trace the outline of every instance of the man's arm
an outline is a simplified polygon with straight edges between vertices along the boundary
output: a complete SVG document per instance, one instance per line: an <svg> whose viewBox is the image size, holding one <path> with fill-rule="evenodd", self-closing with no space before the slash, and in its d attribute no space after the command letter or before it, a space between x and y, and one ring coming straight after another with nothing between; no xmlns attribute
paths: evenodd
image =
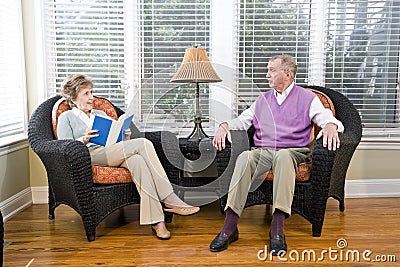
<svg viewBox="0 0 400 267"><path fill-rule="evenodd" d="M221 123L218 128L213 140L214 147L219 150L221 150L225 148L225 143L226 137L230 143L231 142L232 142L230 133L230 129L237 130L247 130L252 124L253 119L254 115L255 101L251 106L240 114L239 117L229 121Z"/></svg>
<svg viewBox="0 0 400 267"><path fill-rule="evenodd" d="M313 100L310 109L310 117L313 122L323 129L317 135L316 139L323 137L323 146L328 148L330 150L336 150L340 145L340 141L338 133L344 131L344 127L342 123L334 117L331 110L325 108L317 96Z"/></svg>

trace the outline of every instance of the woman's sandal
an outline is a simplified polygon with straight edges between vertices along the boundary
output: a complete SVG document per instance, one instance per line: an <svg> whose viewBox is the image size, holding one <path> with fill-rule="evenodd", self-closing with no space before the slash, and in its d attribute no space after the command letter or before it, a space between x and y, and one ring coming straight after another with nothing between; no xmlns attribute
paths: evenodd
<svg viewBox="0 0 400 267"><path fill-rule="evenodd" d="M151 225L152 232L156 235L158 239L165 240L171 239L170 238L170 232L165 228L167 227L160 227L156 224L157 225Z"/></svg>
<svg viewBox="0 0 400 267"><path fill-rule="evenodd" d="M185 216L187 215L191 215L197 213L200 209L199 207L191 206L188 206L184 207L174 207L172 208L164 207L164 211L168 213L172 213Z"/></svg>

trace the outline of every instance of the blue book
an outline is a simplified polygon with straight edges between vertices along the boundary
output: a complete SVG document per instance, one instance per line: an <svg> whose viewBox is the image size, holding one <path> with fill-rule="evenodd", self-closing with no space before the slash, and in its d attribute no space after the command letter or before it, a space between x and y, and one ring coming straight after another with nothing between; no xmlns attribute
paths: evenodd
<svg viewBox="0 0 400 267"><path fill-rule="evenodd" d="M114 120L109 117L104 116L96 114L94 119L92 127L93 130L98 130L98 136L90 139L90 142L103 146L108 146L114 144L123 140L123 132L128 129L132 121L134 116L133 114L127 117L125 113L119 117L118 121Z"/></svg>

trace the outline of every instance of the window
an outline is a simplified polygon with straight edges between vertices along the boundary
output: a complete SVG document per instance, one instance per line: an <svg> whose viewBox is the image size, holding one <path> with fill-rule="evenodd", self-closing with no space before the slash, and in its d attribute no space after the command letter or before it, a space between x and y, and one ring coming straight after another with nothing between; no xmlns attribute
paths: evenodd
<svg viewBox="0 0 400 267"><path fill-rule="evenodd" d="M186 49L195 45L209 49L210 45L209 20L210 22L209 0L180 0L176 1L150 0L125 1L121 0L45 0L45 30L48 97L58 93L62 82L68 74L80 72L90 75L94 81L94 91L96 95L104 96L124 110L133 98L135 109L135 119L146 123L147 127L184 127L194 116L194 84L174 84L169 81L180 65ZM200 108L204 117L208 117L208 87L204 85L200 98Z"/></svg>
<svg viewBox="0 0 400 267"><path fill-rule="evenodd" d="M373 135L400 136L399 111L399 88L397 84L399 71L400 33L400 1L383 1L361 0L357 1L329 0L327 6L328 13L327 20L328 30L326 60L326 85L339 91L347 96L360 112L364 126L364 136Z"/></svg>
<svg viewBox="0 0 400 267"><path fill-rule="evenodd" d="M400 16L400 2L391 0L384 1L366 0L285 1L279 0L268 1L258 0L241 0L238 10L239 22L238 57L238 69L241 78L238 82L238 98L236 102L239 111L255 100L261 90L265 90L265 79L267 60L276 53L288 53L294 55L299 65L296 83L304 85L311 84L329 87L346 95L359 111L363 122L364 136L387 137L400 137L399 110L399 86Z"/></svg>
<svg viewBox="0 0 400 267"><path fill-rule="evenodd" d="M151 125L155 125L159 128L165 126L170 129L174 127L179 129L186 128L193 128L193 124L187 123L194 118L195 84L179 84L168 82L181 64L186 49L196 45L205 48L210 58L210 0L188 0L166 1L142 0L140 16L142 34L141 39L141 56L143 70L141 80L141 120ZM204 119L203 127L207 127L209 112L209 89L207 84L200 84L200 111Z"/></svg>
<svg viewBox="0 0 400 267"><path fill-rule="evenodd" d="M46 60L47 91L48 97L60 92L61 83L69 74L78 73L86 74L93 78L94 84L94 91L96 95L106 97L116 105L124 108L126 104L126 98L127 92L125 66L128 65L125 48L125 13L123 0L95 1L84 1L44 0L44 21Z"/></svg>
<svg viewBox="0 0 400 267"><path fill-rule="evenodd" d="M3 0L0 4L1 9L0 22L0 112L0 146L12 143L26 138L26 130L25 128L27 115L26 114L26 92L25 81L22 26L20 1L10 0Z"/></svg>
<svg viewBox="0 0 400 267"><path fill-rule="evenodd" d="M262 92L269 88L265 78L267 70L268 59L277 54L288 53L292 55L296 58L298 65L298 73L296 77L296 82L300 84L307 82L308 74L308 67L310 32L310 0L300 1L269 1L252 0L248 1L240 1L239 16L238 64L238 97L236 103L239 113L249 106L257 97Z"/></svg>
<svg viewBox="0 0 400 267"><path fill-rule="evenodd" d="M106 97L124 110L132 99L137 122L144 122L147 129L191 130L194 111L194 84L174 84L169 80L181 64L186 48L197 45L205 48L212 62L212 54L222 54L216 49L223 49L232 43L234 47L233 64L228 66L234 69L232 78L235 112L241 112L262 92L268 89L265 79L267 60L274 55L286 52L295 56L299 67L295 83L326 86L339 91L348 97L361 113L364 129L364 136L371 136L375 138L400 137L399 90L400 2L392 0L325 0L321 1L305 0L239 0L228 2L233 6L215 9L218 0L131 0L44 0L44 12L48 97L58 92L62 81L68 73L79 72L87 73L94 78L96 94ZM212 127L210 121L210 92L207 84L201 84L200 111L204 119L203 128ZM214 29L232 31L232 40L221 40ZM232 22L214 19L225 11L237 16ZM212 46L216 51L210 51Z"/></svg>

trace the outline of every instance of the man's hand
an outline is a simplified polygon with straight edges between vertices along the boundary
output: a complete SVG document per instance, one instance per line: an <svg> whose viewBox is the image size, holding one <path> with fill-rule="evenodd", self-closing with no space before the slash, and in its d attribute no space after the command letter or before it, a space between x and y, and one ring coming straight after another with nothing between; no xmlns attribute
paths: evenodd
<svg viewBox="0 0 400 267"><path fill-rule="evenodd" d="M225 148L225 142L226 136L228 139L230 143L231 141L231 137L228 125L227 123L221 123L214 137L213 142L214 146L217 150L221 150Z"/></svg>
<svg viewBox="0 0 400 267"><path fill-rule="evenodd" d="M328 123L318 134L316 138L317 139L319 139L322 135L323 137L323 146L328 148L328 150L335 150L340 147L340 142L337 129L337 125L333 123Z"/></svg>

